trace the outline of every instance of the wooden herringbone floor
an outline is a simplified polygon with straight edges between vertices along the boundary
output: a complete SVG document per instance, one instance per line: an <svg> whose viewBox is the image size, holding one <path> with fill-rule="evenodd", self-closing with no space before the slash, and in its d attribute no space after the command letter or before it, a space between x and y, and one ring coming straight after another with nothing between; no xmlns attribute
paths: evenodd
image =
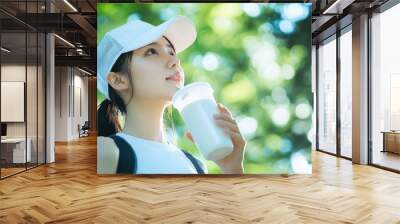
<svg viewBox="0 0 400 224"><path fill-rule="evenodd" d="M58 144L56 150L56 163L40 167L0 181L0 223L178 223L315 223L400 223L400 175L368 166L351 165L351 162L318 152L313 153L313 175L273 176L178 177L168 176L142 176L138 177L126 176L97 176L96 171L96 139L92 137L67 144Z"/></svg>

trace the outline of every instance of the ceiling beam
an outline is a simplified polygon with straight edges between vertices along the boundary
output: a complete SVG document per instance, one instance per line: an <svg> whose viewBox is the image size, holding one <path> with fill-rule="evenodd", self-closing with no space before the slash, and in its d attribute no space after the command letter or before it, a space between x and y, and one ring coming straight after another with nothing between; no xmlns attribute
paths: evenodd
<svg viewBox="0 0 400 224"><path fill-rule="evenodd" d="M58 66L75 66L86 67L92 70L92 71L96 71L97 64L96 62L96 58L88 56L55 56L55 65Z"/></svg>
<svg viewBox="0 0 400 224"><path fill-rule="evenodd" d="M88 35L88 39L87 37L86 40L91 46L95 46L96 44L96 38L97 32L95 28L88 22L86 18L79 14L68 14L67 16L72 20L79 26L81 27L84 32Z"/></svg>
<svg viewBox="0 0 400 224"><path fill-rule="evenodd" d="M354 0L337 0L328 5L327 7L323 12L323 14L342 14L345 8L346 8L354 2L356 1Z"/></svg>

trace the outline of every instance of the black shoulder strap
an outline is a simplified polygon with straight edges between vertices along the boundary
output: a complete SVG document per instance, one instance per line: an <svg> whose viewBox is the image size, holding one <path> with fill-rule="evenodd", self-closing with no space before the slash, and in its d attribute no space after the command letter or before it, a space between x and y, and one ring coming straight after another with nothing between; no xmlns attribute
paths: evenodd
<svg viewBox="0 0 400 224"><path fill-rule="evenodd" d="M135 153L131 145L128 143L121 137L117 135L114 135L109 137L113 139L119 150L119 157L118 161L117 174L135 174L137 169L137 158Z"/></svg>
<svg viewBox="0 0 400 224"><path fill-rule="evenodd" d="M198 174L205 174L205 173L200 161L194 157L194 156L187 152L183 150L182 150L186 157L191 161L195 168Z"/></svg>

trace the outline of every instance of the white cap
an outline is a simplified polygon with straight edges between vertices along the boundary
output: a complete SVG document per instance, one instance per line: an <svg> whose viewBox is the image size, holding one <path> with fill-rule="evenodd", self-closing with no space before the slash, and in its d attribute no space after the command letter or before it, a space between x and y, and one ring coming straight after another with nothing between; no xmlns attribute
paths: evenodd
<svg viewBox="0 0 400 224"><path fill-rule="evenodd" d="M194 24L186 17L182 16L178 16L167 21L157 26L155 26L140 20L136 20L130 21L123 25L106 33L102 40L100 42L97 47L97 87L104 96L109 99L108 92L108 87L107 76L114 64L121 54L138 49L156 41L164 35L171 42L177 53L181 52L193 43L196 38L196 30Z"/></svg>

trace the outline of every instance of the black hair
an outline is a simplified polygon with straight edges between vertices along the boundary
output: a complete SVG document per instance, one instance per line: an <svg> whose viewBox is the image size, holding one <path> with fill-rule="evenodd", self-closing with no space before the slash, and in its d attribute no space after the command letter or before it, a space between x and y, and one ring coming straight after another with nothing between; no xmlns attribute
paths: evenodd
<svg viewBox="0 0 400 224"><path fill-rule="evenodd" d="M114 88L108 84L108 91L109 99L105 99L100 105L97 112L98 136L109 136L114 135L122 129L118 119L120 113L126 114L126 106L124 102L120 96L119 96ZM129 69L129 63L132 56L132 52L127 52L122 54L121 54L113 66L110 72L122 73L127 74L131 80Z"/></svg>

